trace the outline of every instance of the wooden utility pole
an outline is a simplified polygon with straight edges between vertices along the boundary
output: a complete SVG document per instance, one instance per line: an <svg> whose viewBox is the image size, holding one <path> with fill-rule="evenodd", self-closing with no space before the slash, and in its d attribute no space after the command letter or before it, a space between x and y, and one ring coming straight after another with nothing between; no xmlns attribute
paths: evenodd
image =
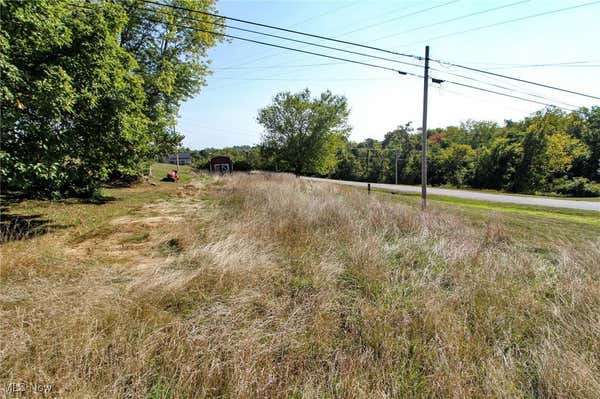
<svg viewBox="0 0 600 399"><path fill-rule="evenodd" d="M397 150L394 150L395 154L395 183L397 186L398 182L398 154Z"/></svg>
<svg viewBox="0 0 600 399"><path fill-rule="evenodd" d="M370 154L370 150L371 149L367 148L367 158L366 173L367 181L369 178L369 172Z"/></svg>
<svg viewBox="0 0 600 399"><path fill-rule="evenodd" d="M421 183L422 205L422 209L425 211L427 203L427 118L428 96L429 65L429 46L425 46L425 51L424 83L423 104L422 136L421 145L422 143L421 172Z"/></svg>
<svg viewBox="0 0 600 399"><path fill-rule="evenodd" d="M177 172L179 172L179 143L176 147L176 162ZM176 130L174 125L172 129L173 134L174 138L176 134Z"/></svg>

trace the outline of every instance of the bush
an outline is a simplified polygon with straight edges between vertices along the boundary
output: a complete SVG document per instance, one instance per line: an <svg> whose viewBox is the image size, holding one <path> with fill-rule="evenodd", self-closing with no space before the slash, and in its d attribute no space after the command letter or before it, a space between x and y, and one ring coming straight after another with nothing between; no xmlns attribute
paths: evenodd
<svg viewBox="0 0 600 399"><path fill-rule="evenodd" d="M563 178L554 180L553 185L554 191L561 194L578 197L600 197L600 184L591 182L586 178L582 177L576 177L572 179Z"/></svg>
<svg viewBox="0 0 600 399"><path fill-rule="evenodd" d="M234 171L249 171L253 170L253 166L252 165L249 161L245 160L239 160L234 162Z"/></svg>
<svg viewBox="0 0 600 399"><path fill-rule="evenodd" d="M137 168L123 168L112 170L109 174L106 183L115 186L128 186L134 183L139 181L143 175L143 170L148 170L148 166L144 163Z"/></svg>
<svg viewBox="0 0 600 399"><path fill-rule="evenodd" d="M44 198L59 199L67 196L78 197L92 197L100 187L100 180L75 160L66 160L62 162L54 162L49 164L37 163L30 164L14 158L3 151L0 155L0 161L2 165L2 170L1 174L3 191L9 191L32 198Z"/></svg>

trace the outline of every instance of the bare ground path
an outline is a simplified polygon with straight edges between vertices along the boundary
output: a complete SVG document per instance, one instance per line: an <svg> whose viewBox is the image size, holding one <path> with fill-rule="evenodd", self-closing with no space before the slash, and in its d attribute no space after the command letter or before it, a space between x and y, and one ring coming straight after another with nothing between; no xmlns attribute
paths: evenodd
<svg viewBox="0 0 600 399"><path fill-rule="evenodd" d="M46 212L49 219L68 220L64 229L49 229L47 233L6 242L0 248L0 280L5 288L0 293L0 397L4 397L3 389L11 383L25 381L29 384L47 384L53 394L68 397L98 397L88 391L101 392L106 381L111 381L115 387L126 386L132 398L146 395L137 381L128 381L123 369L138 370L145 366L142 356L131 353L111 353L116 346L125 351L135 351L132 337L152 335L159 324L176 323L177 318L169 313L155 309L147 298L153 295L166 295L155 287L182 274L173 265L180 253L202 240L201 228L211 216L205 197L206 184L198 179L186 184L161 184L157 187L142 185L113 192L119 197L102 205L34 202L36 212ZM101 397L120 397L107 387ZM82 382L93 374L98 386Z"/></svg>

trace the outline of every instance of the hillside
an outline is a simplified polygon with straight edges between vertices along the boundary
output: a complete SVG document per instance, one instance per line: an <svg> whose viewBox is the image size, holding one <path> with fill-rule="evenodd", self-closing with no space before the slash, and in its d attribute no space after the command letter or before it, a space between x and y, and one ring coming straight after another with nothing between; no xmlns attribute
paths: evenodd
<svg viewBox="0 0 600 399"><path fill-rule="evenodd" d="M2 286L0 330L1 381L50 384L61 397L137 397L166 398L199 397L566 397L593 398L600 392L600 332L596 310L600 307L600 229L592 212L563 213L553 211L519 212L516 206L496 212L480 207L433 201L427 213L420 213L417 198L311 182L283 175L240 174L221 178L195 174L186 168L181 184L163 183L105 190L105 201L94 203L78 201L8 203L3 209L3 219L20 223L0 246Z"/></svg>

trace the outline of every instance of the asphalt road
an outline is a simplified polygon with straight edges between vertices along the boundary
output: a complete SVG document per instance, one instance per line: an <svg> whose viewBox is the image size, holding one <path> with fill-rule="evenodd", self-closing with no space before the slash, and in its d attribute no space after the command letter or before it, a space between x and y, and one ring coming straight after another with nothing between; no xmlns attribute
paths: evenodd
<svg viewBox="0 0 600 399"><path fill-rule="evenodd" d="M427 192L433 195L440 195L467 199L487 201L526 205L541 206L565 208L596 211L600 212L600 202L584 201L579 201L532 196L526 196L495 194L472 191L437 188L428 187ZM371 187L374 188L400 192L417 193L421 192L421 186L402 185L371 183ZM361 182L348 181L307 177L301 178L313 181L333 183L367 188L367 183Z"/></svg>

